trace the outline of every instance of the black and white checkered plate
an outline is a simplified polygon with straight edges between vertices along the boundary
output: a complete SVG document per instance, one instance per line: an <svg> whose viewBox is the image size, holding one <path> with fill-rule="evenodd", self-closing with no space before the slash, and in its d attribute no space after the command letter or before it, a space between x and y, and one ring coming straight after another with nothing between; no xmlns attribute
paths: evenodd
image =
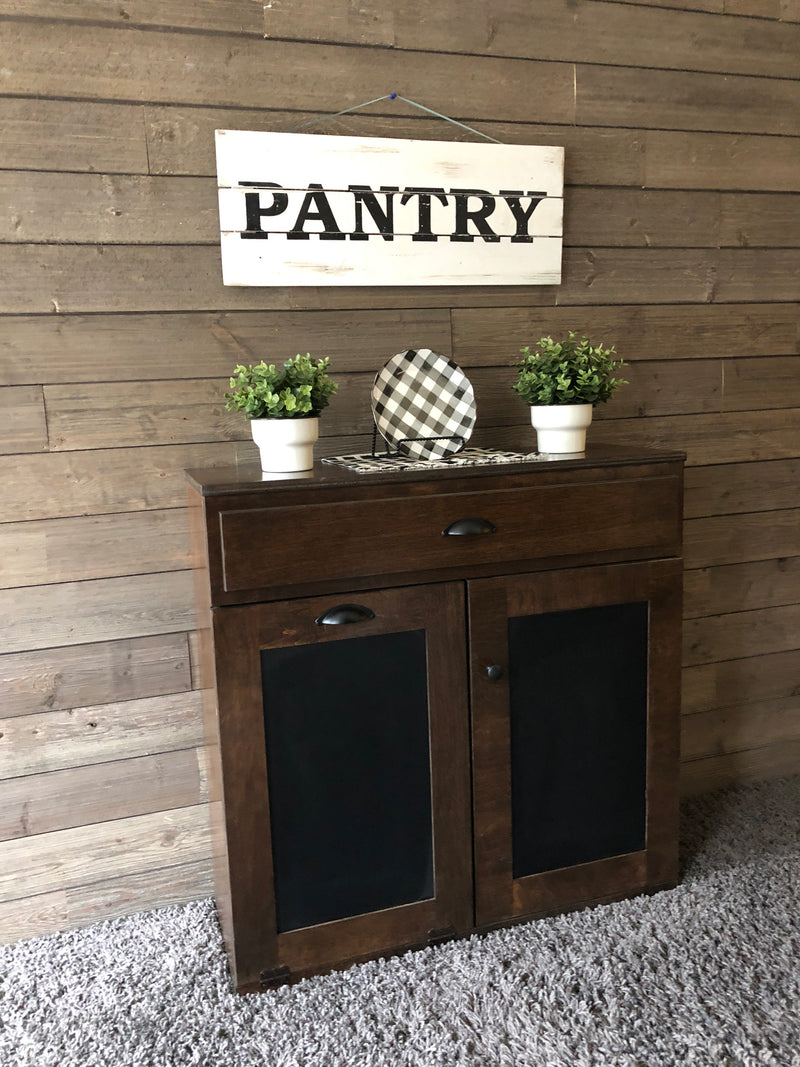
<svg viewBox="0 0 800 1067"><path fill-rule="evenodd" d="M372 411L378 429L387 442L403 454L419 459L433 459L460 451L472 434L476 418L476 408L472 385L459 367L450 359L426 349L404 351L391 358L376 376L371 395Z"/></svg>

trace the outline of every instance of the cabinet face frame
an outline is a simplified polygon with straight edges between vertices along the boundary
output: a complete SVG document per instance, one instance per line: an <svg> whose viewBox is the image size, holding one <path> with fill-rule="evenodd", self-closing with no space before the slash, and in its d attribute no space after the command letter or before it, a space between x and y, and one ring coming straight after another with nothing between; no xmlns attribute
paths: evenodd
<svg viewBox="0 0 800 1067"><path fill-rule="evenodd" d="M292 978L408 946L425 944L434 932L466 933L472 926L471 892L472 888L468 722L464 710L468 702L465 648L453 640L453 635L465 633L464 583L456 582L214 609L213 625L217 670L218 713L228 877L229 953L239 991L263 986L265 973L288 969ZM269 799L261 669L261 650L409 631L426 631L433 846L434 898L281 933L277 933L272 864ZM315 619L334 606L354 600L374 612L375 617L352 625L316 625Z"/></svg>
<svg viewBox="0 0 800 1067"><path fill-rule="evenodd" d="M678 796L675 770L679 754L681 581L681 560L666 559L468 581L472 699L473 793L475 848L476 926L488 926L528 916L539 916L598 901L674 884L677 877L677 836ZM508 672L508 618L636 602L648 603L646 844L644 850L514 879L512 867L510 712ZM490 664L502 667L502 678L491 680L486 673Z"/></svg>

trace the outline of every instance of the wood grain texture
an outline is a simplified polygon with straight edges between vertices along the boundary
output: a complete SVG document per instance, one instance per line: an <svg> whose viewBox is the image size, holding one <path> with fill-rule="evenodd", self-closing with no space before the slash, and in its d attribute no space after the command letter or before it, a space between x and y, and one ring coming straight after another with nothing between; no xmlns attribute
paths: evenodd
<svg viewBox="0 0 800 1067"><path fill-rule="evenodd" d="M742 703L753 704L771 700L795 701L800 694L800 650L794 650L694 666L683 669L682 702L684 716Z"/></svg>
<svg viewBox="0 0 800 1067"><path fill-rule="evenodd" d="M684 572L685 618L713 615L793 603L800 600L800 555L735 565L709 567Z"/></svg>
<svg viewBox="0 0 800 1067"><path fill-rule="evenodd" d="M48 449L47 429L42 391L38 386L0 388L0 454L6 454L42 451Z"/></svg>
<svg viewBox="0 0 800 1067"><path fill-rule="evenodd" d="M654 130L643 134L644 185L655 188L768 190L797 192L797 170L800 165L800 138L767 136L757 133L744 137L726 134L688 131Z"/></svg>
<svg viewBox="0 0 800 1067"><path fill-rule="evenodd" d="M125 756L121 761L74 767L37 774L33 782L23 777L0 781L0 840L31 836L95 822L100 811L105 822L175 808L199 805L208 799L206 786L201 778L197 749L187 749L138 757Z"/></svg>
<svg viewBox="0 0 800 1067"><path fill-rule="evenodd" d="M689 665L749 657L777 652L796 650L798 629L800 625L800 606L794 604L697 619L686 620L684 624L684 665Z"/></svg>
<svg viewBox="0 0 800 1067"><path fill-rule="evenodd" d="M157 0L126 0L125 5L109 4L101 0L81 0L64 3L56 0L3 0L0 4L0 14L7 17L21 17L45 19L49 21L72 20L110 24L120 28L139 27L157 27L201 30L206 33L216 32L259 36L263 30L263 0L170 0L169 5Z"/></svg>
<svg viewBox="0 0 800 1067"><path fill-rule="evenodd" d="M192 677L186 633L174 633L141 638L38 650L0 656L0 685L3 691L3 716L28 715L48 710L68 709L186 691L192 688Z"/></svg>
<svg viewBox="0 0 800 1067"><path fill-rule="evenodd" d="M788 459L759 463L710 465L687 471L685 483L685 518L693 518L749 512L780 510L795 507L800 503L798 488L800 484L800 459Z"/></svg>
<svg viewBox="0 0 800 1067"><path fill-rule="evenodd" d="M688 568L706 567L800 555L800 508L773 511L732 514L687 520L684 527L686 564Z"/></svg>
<svg viewBox="0 0 800 1067"><path fill-rule="evenodd" d="M80 827L71 828L0 843L0 901L8 901L66 889L71 889L114 878L138 874L145 870L165 868L205 860L210 854L207 808L204 804Z"/></svg>
<svg viewBox="0 0 800 1067"><path fill-rule="evenodd" d="M191 571L171 572L11 589L0 591L0 634L3 648L8 652L19 652L58 646L131 638L193 629L194 623Z"/></svg>
<svg viewBox="0 0 800 1067"><path fill-rule="evenodd" d="M796 77L800 71L798 28L767 21L750 24L695 11L671 12L654 7L618 7L615 3L587 2L577 6L565 0L538 0L534 19L525 0L490 6L479 0L451 0L432 6L420 0L412 0L397 8L356 9L342 0L324 6L287 0L274 0L264 11L267 37L380 45L399 48L550 59L555 60L754 74L770 77Z"/></svg>
<svg viewBox="0 0 800 1067"><path fill-rule="evenodd" d="M0 588L67 582L103 577L114 577L148 572L171 571L190 566L186 514L184 509L167 509L154 511L132 512L121 515L83 516L65 519L50 519L0 524Z"/></svg>
<svg viewBox="0 0 800 1067"><path fill-rule="evenodd" d="M36 775L69 768L121 760L127 758L196 747L202 743L202 725L199 693L192 691L183 693L84 708L72 708L65 711L50 711L0 720L0 779Z"/></svg>
<svg viewBox="0 0 800 1067"><path fill-rule="evenodd" d="M684 717L682 723L681 750L682 759L689 760L709 756L752 750L763 746L797 741L800 734L800 708L795 698L789 698L717 709Z"/></svg>
<svg viewBox="0 0 800 1067"><path fill-rule="evenodd" d="M738 785L743 785L795 774L800 763L800 741L794 740L718 756L710 756L681 763L681 792L685 797Z"/></svg>
<svg viewBox="0 0 800 1067"><path fill-rule="evenodd" d="M181 904L211 896L213 890L210 859L175 866L143 870L120 878L103 879L86 885L0 902L0 943L11 943L21 939L55 933L65 929L80 928L101 920L124 916L171 904Z"/></svg>

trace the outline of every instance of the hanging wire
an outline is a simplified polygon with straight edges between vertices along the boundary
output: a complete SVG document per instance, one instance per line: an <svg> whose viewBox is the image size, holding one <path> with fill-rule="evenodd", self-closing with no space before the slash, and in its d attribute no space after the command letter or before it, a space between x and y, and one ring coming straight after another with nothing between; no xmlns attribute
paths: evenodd
<svg viewBox="0 0 800 1067"><path fill-rule="evenodd" d="M496 144L504 143L497 139L474 128L421 104L395 93L391 93L342 110L334 114L321 117L302 124L289 132L296 132L331 120L379 102L398 99L419 109Z"/></svg>

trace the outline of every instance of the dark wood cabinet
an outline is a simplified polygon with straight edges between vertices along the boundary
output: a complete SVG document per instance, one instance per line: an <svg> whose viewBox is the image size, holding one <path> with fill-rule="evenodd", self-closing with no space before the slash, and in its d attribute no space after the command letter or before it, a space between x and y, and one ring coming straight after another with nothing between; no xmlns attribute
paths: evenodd
<svg viewBox="0 0 800 1067"><path fill-rule="evenodd" d="M310 476L271 480L256 470L188 471L205 678L219 908L236 987L243 992L468 932L672 885L677 877L677 799L681 591L682 455L606 452L554 461L364 475L321 464Z"/></svg>

